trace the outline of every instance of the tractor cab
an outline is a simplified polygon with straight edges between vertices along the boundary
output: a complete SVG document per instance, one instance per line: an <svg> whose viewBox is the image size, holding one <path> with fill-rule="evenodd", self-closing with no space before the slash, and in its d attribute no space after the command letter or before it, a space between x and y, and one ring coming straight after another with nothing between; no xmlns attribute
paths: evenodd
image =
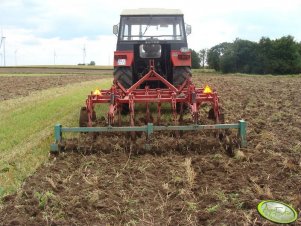
<svg viewBox="0 0 301 226"><path fill-rule="evenodd" d="M190 25L185 26L184 21L183 14L180 10L172 9L134 9L130 10L124 10L121 14L119 26L115 24L113 30L115 35L118 35L117 50L127 50L132 48L131 44L139 43L143 43L148 40L154 40L160 43L169 43L172 45L172 49L179 49L183 47L187 47L187 41L186 37L191 31Z"/></svg>
<svg viewBox="0 0 301 226"><path fill-rule="evenodd" d="M159 73L171 83L177 85L181 85L185 78L174 78L174 74L182 73L184 68L177 68L178 66L185 67L184 71L190 72L191 61L187 43L187 36L191 31L190 25L185 25L183 13L177 9L129 9L122 11L119 25L113 25L113 33L118 37L117 42L116 50L114 54L114 67L115 71L114 76L125 88L129 88L133 84L143 77L149 69L149 60L153 58L156 71ZM161 85L152 83L153 84L147 84L155 88ZM179 55L188 55L181 58Z"/></svg>

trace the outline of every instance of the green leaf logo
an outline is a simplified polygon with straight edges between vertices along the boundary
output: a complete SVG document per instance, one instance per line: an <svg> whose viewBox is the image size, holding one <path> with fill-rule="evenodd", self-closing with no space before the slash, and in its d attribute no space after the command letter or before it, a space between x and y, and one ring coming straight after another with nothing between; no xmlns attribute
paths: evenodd
<svg viewBox="0 0 301 226"><path fill-rule="evenodd" d="M282 223L284 224L291 223L297 220L298 215L296 211L290 206L284 203L272 200L267 200L260 202L257 207L257 209L260 214L260 215L269 220L276 223Z"/></svg>

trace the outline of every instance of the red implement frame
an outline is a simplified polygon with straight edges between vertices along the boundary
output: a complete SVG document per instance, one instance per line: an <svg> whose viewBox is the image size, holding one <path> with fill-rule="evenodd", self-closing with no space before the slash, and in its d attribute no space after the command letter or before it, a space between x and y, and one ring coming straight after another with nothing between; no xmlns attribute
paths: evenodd
<svg viewBox="0 0 301 226"><path fill-rule="evenodd" d="M210 103L214 111L214 116L216 120L216 123L219 123L220 117L220 113L218 103L218 96L216 91L204 93L204 88L196 88L193 84L190 77L187 76L186 81L181 86L177 88L170 83L163 77L155 71L154 60L150 60L150 71L128 89L126 89L116 80L110 90L101 90L100 94L93 94L89 95L86 101L86 106L88 114L88 126L92 127L92 117L95 104L109 103L108 117L108 124L113 126L115 119L115 115L118 114L118 124L121 125L121 115L120 115L123 103L129 105L130 119L130 125L134 127L135 121L135 103L145 103L146 107L146 123L149 122L150 114L149 103L157 103L157 109L158 113L157 120L157 124L160 124L161 110L161 103L170 103L172 107L174 124L177 125L178 121L182 119L183 113L183 104L187 104L191 114L193 122L197 124L199 120L199 109L202 104L206 103ZM139 89L140 85L147 81L161 81L167 88L161 88L151 89L147 86L143 89ZM177 104L180 104L179 120L177 115Z"/></svg>

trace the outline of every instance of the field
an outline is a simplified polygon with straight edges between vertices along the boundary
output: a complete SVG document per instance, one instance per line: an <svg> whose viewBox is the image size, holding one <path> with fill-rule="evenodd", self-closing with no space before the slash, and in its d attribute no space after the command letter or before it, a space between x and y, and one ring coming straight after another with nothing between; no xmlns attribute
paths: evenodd
<svg viewBox="0 0 301 226"><path fill-rule="evenodd" d="M193 149L182 149L180 139L176 141L167 136L156 151L141 152L122 147L117 141L118 137L112 137L113 143L108 144L104 138L98 137L99 150L94 153L85 154L76 150L59 154L58 156L48 156L49 145L52 141L54 122L60 122L64 125L72 126L77 125L79 108L84 102L86 96L92 89L108 87L112 80L106 75L108 71L95 75L81 75L73 71L55 75L48 71L41 75L39 71L34 75L21 76L19 72L8 78L5 71L0 78L1 90L6 89L10 92L1 92L0 114L0 193L3 197L0 210L0 224L5 225L187 225L272 225L257 213L256 206L261 200L274 199L291 204L300 214L301 208L301 107L301 76L287 76L225 75L195 71L193 79L197 85L208 84L218 90L222 104L226 114L226 122L236 122L240 119L245 119L248 124L247 133L248 147L244 149L236 149L233 157L227 154L214 136L204 136L194 143ZM300 219L293 225L301 225ZM52 78L61 82L53 82ZM29 90L24 92L24 87Z"/></svg>

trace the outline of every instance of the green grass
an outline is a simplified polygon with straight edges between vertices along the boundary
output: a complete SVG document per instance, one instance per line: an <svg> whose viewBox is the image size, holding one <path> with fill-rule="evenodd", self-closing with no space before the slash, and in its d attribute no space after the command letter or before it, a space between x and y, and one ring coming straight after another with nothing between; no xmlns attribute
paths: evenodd
<svg viewBox="0 0 301 226"><path fill-rule="evenodd" d="M202 68L198 69L192 69L192 73L194 74L195 73L217 73L214 69Z"/></svg>
<svg viewBox="0 0 301 226"><path fill-rule="evenodd" d="M4 195L15 191L26 177L34 172L37 167L47 159L50 144L53 140L53 125L58 122L71 126L77 125L80 107L85 104L85 100L90 91L97 87L104 88L108 88L113 81L109 78L68 85L64 87L57 88L53 88L34 93L29 96L0 102L0 193L0 197Z"/></svg>

